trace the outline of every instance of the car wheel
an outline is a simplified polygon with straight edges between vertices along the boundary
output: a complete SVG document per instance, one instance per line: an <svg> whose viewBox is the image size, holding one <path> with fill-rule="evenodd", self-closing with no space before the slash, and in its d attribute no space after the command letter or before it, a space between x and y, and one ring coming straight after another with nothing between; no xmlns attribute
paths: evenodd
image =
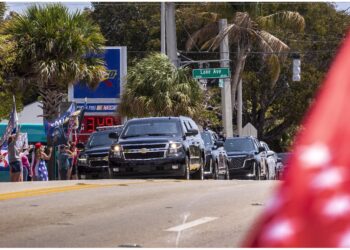
<svg viewBox="0 0 350 250"><path fill-rule="evenodd" d="M188 156L186 156L185 163L185 167L184 172L183 179L188 180L190 180L190 161Z"/></svg>
<svg viewBox="0 0 350 250"><path fill-rule="evenodd" d="M218 165L216 161L215 160L214 166L213 173L214 171L213 175L213 179L218 180L219 178L218 169Z"/></svg>
<svg viewBox="0 0 350 250"><path fill-rule="evenodd" d="M225 177L226 180L230 180L230 173L228 168L228 164L226 164L226 177L225 175L226 179Z"/></svg>
<svg viewBox="0 0 350 250"><path fill-rule="evenodd" d="M267 167L265 176L265 180L270 180L271 177L270 174L269 168Z"/></svg>
<svg viewBox="0 0 350 250"><path fill-rule="evenodd" d="M204 164L203 164L204 162L202 156L200 159L200 169L198 170L197 171L194 175L195 179L204 180Z"/></svg>
<svg viewBox="0 0 350 250"><path fill-rule="evenodd" d="M257 180L261 180L261 169L259 165L260 164L254 163L254 179Z"/></svg>

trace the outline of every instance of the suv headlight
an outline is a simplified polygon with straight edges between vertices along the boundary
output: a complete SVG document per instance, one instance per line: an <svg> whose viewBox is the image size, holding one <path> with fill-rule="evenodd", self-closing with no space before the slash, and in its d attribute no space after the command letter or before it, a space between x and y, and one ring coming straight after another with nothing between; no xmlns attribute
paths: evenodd
<svg viewBox="0 0 350 250"><path fill-rule="evenodd" d="M78 162L81 164L82 164L86 165L87 163L87 157L88 159L87 155L84 154L82 155L78 158Z"/></svg>
<svg viewBox="0 0 350 250"><path fill-rule="evenodd" d="M181 147L182 149L182 144L177 142L170 142L168 152L169 155L176 155L181 152L182 152Z"/></svg>
<svg viewBox="0 0 350 250"><path fill-rule="evenodd" d="M111 156L114 157L121 157L122 147L118 144L114 145L111 147Z"/></svg>

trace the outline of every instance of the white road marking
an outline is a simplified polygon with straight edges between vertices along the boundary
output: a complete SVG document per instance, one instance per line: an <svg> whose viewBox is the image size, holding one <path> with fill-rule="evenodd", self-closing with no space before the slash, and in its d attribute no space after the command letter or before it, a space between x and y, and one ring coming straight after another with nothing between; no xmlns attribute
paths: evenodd
<svg viewBox="0 0 350 250"><path fill-rule="evenodd" d="M176 239L176 248L177 248L179 247L180 239L182 231L178 231ZM182 225L184 225L190 215L190 213L186 213L184 216L184 221L183 219Z"/></svg>
<svg viewBox="0 0 350 250"><path fill-rule="evenodd" d="M217 217L204 217L199 219L198 219L188 223L173 227L165 230L166 231L179 232L189 228L197 226L201 224L202 224L218 219Z"/></svg>

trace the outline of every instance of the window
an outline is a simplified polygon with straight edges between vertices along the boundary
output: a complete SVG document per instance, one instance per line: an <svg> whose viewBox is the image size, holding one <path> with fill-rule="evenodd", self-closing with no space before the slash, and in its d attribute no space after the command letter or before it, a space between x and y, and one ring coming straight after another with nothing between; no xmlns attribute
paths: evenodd
<svg viewBox="0 0 350 250"><path fill-rule="evenodd" d="M224 144L224 147L227 152L236 152L245 151L243 152L250 151L255 151L255 148L253 143L252 140L246 139L227 139Z"/></svg>
<svg viewBox="0 0 350 250"><path fill-rule="evenodd" d="M124 138L140 136L181 136L181 131L180 124L178 121L170 120L140 120L138 121L130 122L125 128L122 133L121 138Z"/></svg>

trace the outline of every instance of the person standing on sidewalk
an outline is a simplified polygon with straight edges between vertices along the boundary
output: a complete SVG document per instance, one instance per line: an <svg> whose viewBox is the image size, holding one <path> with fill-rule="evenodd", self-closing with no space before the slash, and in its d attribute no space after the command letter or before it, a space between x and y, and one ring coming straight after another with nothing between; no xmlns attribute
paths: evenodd
<svg viewBox="0 0 350 250"><path fill-rule="evenodd" d="M16 147L16 143L19 137L20 131L18 127L16 134L11 134L8 139L8 157L10 168L10 176L11 182L19 182L23 181L23 169L21 161L20 153L20 149Z"/></svg>
<svg viewBox="0 0 350 250"><path fill-rule="evenodd" d="M29 175L31 175L30 172L30 166L28 158L28 149L24 148L22 153L20 153L21 161L23 169L23 181L28 181Z"/></svg>
<svg viewBox="0 0 350 250"><path fill-rule="evenodd" d="M69 146L61 145L59 154L58 161L59 170L60 180L67 180L67 174L69 167L70 163L68 159L68 153L65 151L69 148L67 147Z"/></svg>
<svg viewBox="0 0 350 250"><path fill-rule="evenodd" d="M45 154L44 150L44 146L40 143L36 143L35 146L34 156L34 160L32 166L34 169L34 180L39 181L48 181L48 174L47 170L46 163L45 161L50 159L51 157L52 152L52 148L49 149L49 155Z"/></svg>

